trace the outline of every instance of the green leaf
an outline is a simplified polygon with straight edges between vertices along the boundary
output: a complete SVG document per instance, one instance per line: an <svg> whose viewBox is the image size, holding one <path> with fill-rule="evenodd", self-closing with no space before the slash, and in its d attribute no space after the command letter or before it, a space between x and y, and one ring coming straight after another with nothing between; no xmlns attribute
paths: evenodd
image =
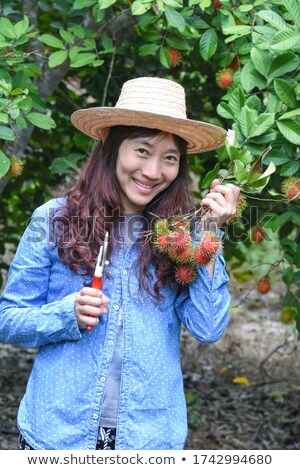
<svg viewBox="0 0 300 470"><path fill-rule="evenodd" d="M228 35L235 35L238 37L246 35L250 33L251 31L251 26L243 25L234 25L236 26L231 26L223 27L223 34Z"/></svg>
<svg viewBox="0 0 300 470"><path fill-rule="evenodd" d="M30 122L35 126L42 129L47 130L48 130L52 129L56 127L55 121L53 119L46 115L41 113L36 112L32 112L26 115L26 119Z"/></svg>
<svg viewBox="0 0 300 470"><path fill-rule="evenodd" d="M63 51L59 51L52 53L49 57L49 67L52 68L56 67L62 64L66 60L68 56L68 52L65 50L61 50Z"/></svg>
<svg viewBox="0 0 300 470"><path fill-rule="evenodd" d="M184 38L182 37L180 38L176 37L172 36L174 37L167 37L166 40L167 44L172 48L179 50L186 51L190 51L192 48L188 41Z"/></svg>
<svg viewBox="0 0 300 470"><path fill-rule="evenodd" d="M275 113L263 113L258 116L255 120L253 125L253 129L250 135L250 137L252 137L259 136L263 134L273 125L275 118Z"/></svg>
<svg viewBox="0 0 300 470"><path fill-rule="evenodd" d="M276 51L283 51L281 52L292 50L295 46L300 45L300 32L294 31L295 30L291 28L288 30L284 30L286 31L279 32L274 35L271 43L270 44L270 48Z"/></svg>
<svg viewBox="0 0 300 470"><path fill-rule="evenodd" d="M263 10L258 12L257 11L257 16L261 18L266 22L270 24L280 31L284 30L288 28L287 24L281 16L275 12L270 10Z"/></svg>
<svg viewBox="0 0 300 470"><path fill-rule="evenodd" d="M109 8L111 6L116 3L117 0L98 0L98 6L100 10L103 9Z"/></svg>
<svg viewBox="0 0 300 470"><path fill-rule="evenodd" d="M71 32L67 31L62 28L60 28L59 33L62 38L68 43L73 45L75 42L73 34Z"/></svg>
<svg viewBox="0 0 300 470"><path fill-rule="evenodd" d="M222 102L218 104L217 109L217 113L222 117L226 119L234 119L234 114L232 110L228 104L224 102Z"/></svg>
<svg viewBox="0 0 300 470"><path fill-rule="evenodd" d="M250 136L253 128L253 124L255 119L256 119L257 115L256 111L247 107L248 106L244 106L240 112L237 119L239 125L242 133L246 138Z"/></svg>
<svg viewBox="0 0 300 470"><path fill-rule="evenodd" d="M78 68L87 65L93 65L93 63L96 59L97 58L96 54L90 53L78 53L75 57L71 62L70 66L74 68Z"/></svg>
<svg viewBox="0 0 300 470"><path fill-rule="evenodd" d="M240 160L235 160L234 163L234 168L233 172L236 179L238 183L242 183L242 182L246 181L247 177L245 166Z"/></svg>
<svg viewBox="0 0 300 470"><path fill-rule="evenodd" d="M171 64L171 56L167 48L161 47L159 53L159 59L161 64L166 68L170 68Z"/></svg>
<svg viewBox="0 0 300 470"><path fill-rule="evenodd" d="M261 50L254 47L253 47L250 54L252 62L256 70L264 76L266 77L268 75L272 61L272 56L269 51L265 50Z"/></svg>
<svg viewBox="0 0 300 470"><path fill-rule="evenodd" d="M265 178L269 176L276 171L276 167L272 160L270 162L266 170L259 176L258 180L264 179Z"/></svg>
<svg viewBox="0 0 300 470"><path fill-rule="evenodd" d="M300 116L300 108L297 108L297 109L290 111L282 115L279 119L280 120L282 120L292 118L298 116Z"/></svg>
<svg viewBox="0 0 300 470"><path fill-rule="evenodd" d="M185 21L182 15L174 9L166 5L165 10L165 14L167 21L169 25L175 28L180 32L184 32L185 28Z"/></svg>
<svg viewBox="0 0 300 470"><path fill-rule="evenodd" d="M0 139L10 141L14 141L16 138L16 136L12 129L9 127L4 126L0 125Z"/></svg>
<svg viewBox="0 0 300 470"><path fill-rule="evenodd" d="M229 98L229 106L234 114L234 115L238 114L244 105L245 101L245 95L243 90L241 86L239 86L234 89Z"/></svg>
<svg viewBox="0 0 300 470"><path fill-rule="evenodd" d="M136 0L132 3L131 8L132 15L136 16L138 15L142 15L148 11L152 6L153 1L150 1L147 3L142 2L142 0Z"/></svg>
<svg viewBox="0 0 300 470"><path fill-rule="evenodd" d="M158 50L160 46L156 44L146 44L142 46L138 49L138 54L143 57L144 56L153 55Z"/></svg>
<svg viewBox="0 0 300 470"><path fill-rule="evenodd" d="M282 278L283 282L284 282L289 285L291 283L293 276L294 271L292 266L290 266L286 268L282 274Z"/></svg>
<svg viewBox="0 0 300 470"><path fill-rule="evenodd" d="M220 161L213 169L206 173L205 177L204 178L201 183L201 187L202 189L206 189L209 188L212 182L217 176L221 166L221 165Z"/></svg>
<svg viewBox="0 0 300 470"><path fill-rule="evenodd" d="M275 78L279 77L288 73L296 69L299 65L299 57L293 53L292 52L288 52L275 57L275 58L272 63L270 69L268 79L270 81Z"/></svg>
<svg viewBox="0 0 300 470"><path fill-rule="evenodd" d="M9 19L5 17L1 17L0 20L0 30L2 35L8 38L13 39L17 39L16 33L13 25Z"/></svg>
<svg viewBox="0 0 300 470"><path fill-rule="evenodd" d="M214 29L210 29L206 31L205 31L200 40L199 47L200 45L200 54L202 58L206 61L208 61L215 53L217 49L218 42L218 38L216 33Z"/></svg>
<svg viewBox="0 0 300 470"><path fill-rule="evenodd" d="M58 157L54 159L50 167L50 169L51 173L56 174L66 174L77 170L78 168L78 161L83 158L83 154L72 153L65 157Z"/></svg>
<svg viewBox="0 0 300 470"><path fill-rule="evenodd" d="M276 94L281 100L286 105L291 108L296 108L297 106L297 101L295 92L293 88L286 80L282 79L275 79L274 82L274 87Z"/></svg>
<svg viewBox="0 0 300 470"><path fill-rule="evenodd" d="M298 161L290 161L286 163L281 167L280 175L283 176L289 177L294 175L299 171L300 167L300 162Z"/></svg>
<svg viewBox="0 0 300 470"><path fill-rule="evenodd" d="M257 71L252 63L253 62L248 62L243 68L241 72L241 78L240 76L242 86L244 90L248 93L254 88L256 87L260 89L262 89L266 87L266 80L263 75L262 75Z"/></svg>
<svg viewBox="0 0 300 470"><path fill-rule="evenodd" d="M49 34L43 34L37 39L41 42L51 47L62 49L64 50L65 48L65 46L61 40Z"/></svg>
<svg viewBox="0 0 300 470"><path fill-rule="evenodd" d="M0 152L0 178L2 178L7 172L10 166L10 161L5 154L1 151Z"/></svg>
<svg viewBox="0 0 300 470"><path fill-rule="evenodd" d="M73 9L81 9L95 5L97 2L97 0L75 0L73 7Z"/></svg>
<svg viewBox="0 0 300 470"><path fill-rule="evenodd" d="M300 123L296 121L290 119L286 119L284 120L280 120L282 121L277 120L277 125L280 131L286 139L296 145L300 145Z"/></svg>
<svg viewBox="0 0 300 470"><path fill-rule="evenodd" d="M283 4L290 14L295 23L299 30L300 28L300 16L299 1L297 0L282 0L282 2Z"/></svg>
<svg viewBox="0 0 300 470"><path fill-rule="evenodd" d="M259 113L261 110L262 105L261 101L259 97L255 95L253 95L246 99L245 103L250 109L254 109L255 110Z"/></svg>
<svg viewBox="0 0 300 470"><path fill-rule="evenodd" d="M14 26L15 34L16 32L16 37L19 38L27 31L29 24L28 18L29 17L25 16L24 17L21 21L17 22Z"/></svg>

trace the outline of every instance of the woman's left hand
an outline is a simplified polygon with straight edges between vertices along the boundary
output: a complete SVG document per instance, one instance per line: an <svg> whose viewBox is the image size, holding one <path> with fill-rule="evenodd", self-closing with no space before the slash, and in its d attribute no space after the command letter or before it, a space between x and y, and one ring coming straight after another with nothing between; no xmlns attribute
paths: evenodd
<svg viewBox="0 0 300 470"><path fill-rule="evenodd" d="M202 200L200 204L204 207L208 207L210 209L209 213L203 216L202 219L205 225L205 229L210 230L212 225L216 228L221 227L225 221L236 215L238 201L240 193L240 188L230 183L222 185L218 179L216 179L212 182L210 190Z"/></svg>

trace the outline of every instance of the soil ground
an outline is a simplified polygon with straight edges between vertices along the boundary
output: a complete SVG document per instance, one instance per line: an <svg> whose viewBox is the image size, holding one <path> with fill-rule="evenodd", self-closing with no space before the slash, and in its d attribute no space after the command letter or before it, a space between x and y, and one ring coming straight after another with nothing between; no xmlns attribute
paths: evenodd
<svg viewBox="0 0 300 470"><path fill-rule="evenodd" d="M227 449L251 450L300 449L300 417L299 413L300 393L300 367L299 340L294 325L285 325L279 321L279 314L282 303L282 286L278 285L275 290L264 296L260 296L253 291L248 295L243 291L235 291L231 285L232 295L231 319L225 334L218 342L208 345L200 344L184 331L182 338L182 362L188 406L189 430L186 449L192 450ZM16 425L17 410L35 357L35 351L0 343L0 449L17 449L18 432Z"/></svg>

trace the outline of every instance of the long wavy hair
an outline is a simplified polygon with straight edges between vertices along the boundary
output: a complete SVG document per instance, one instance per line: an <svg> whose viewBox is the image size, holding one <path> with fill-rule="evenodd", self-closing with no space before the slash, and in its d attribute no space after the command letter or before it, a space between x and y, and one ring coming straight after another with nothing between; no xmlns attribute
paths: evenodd
<svg viewBox="0 0 300 470"><path fill-rule="evenodd" d="M63 185L55 196L66 196L65 206L60 207L53 220L53 232L60 259L73 270L88 280L93 274L100 245L103 243L105 231L108 231L112 240L114 223L124 215L124 210L121 199L121 189L116 173L116 163L120 146L125 139L134 139L138 137L150 137L160 134L161 130L136 127L116 126L110 129L104 144L99 142L94 147L88 160L71 185ZM175 214L187 212L190 204L188 186L188 171L186 149L186 142L174 134L174 140L180 153L179 171L175 180L146 206L142 213L145 224L145 229L139 237L139 278L140 288L154 299L161 300L160 287L174 283L174 265L166 255L158 252L153 243L144 242L149 240L149 232L154 234L154 224L157 217L169 218ZM153 262L155 266L157 279L154 284L148 267ZM107 253L109 257L113 245L111 242Z"/></svg>

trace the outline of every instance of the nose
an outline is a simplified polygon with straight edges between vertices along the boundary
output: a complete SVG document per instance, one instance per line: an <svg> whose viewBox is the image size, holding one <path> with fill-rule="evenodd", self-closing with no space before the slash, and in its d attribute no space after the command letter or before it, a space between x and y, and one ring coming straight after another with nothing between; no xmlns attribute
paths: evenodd
<svg viewBox="0 0 300 470"><path fill-rule="evenodd" d="M141 169L141 172L143 176L149 178L147 179L155 180L159 180L161 177L162 170L161 169L161 163L159 159L152 158L146 161L145 161Z"/></svg>

